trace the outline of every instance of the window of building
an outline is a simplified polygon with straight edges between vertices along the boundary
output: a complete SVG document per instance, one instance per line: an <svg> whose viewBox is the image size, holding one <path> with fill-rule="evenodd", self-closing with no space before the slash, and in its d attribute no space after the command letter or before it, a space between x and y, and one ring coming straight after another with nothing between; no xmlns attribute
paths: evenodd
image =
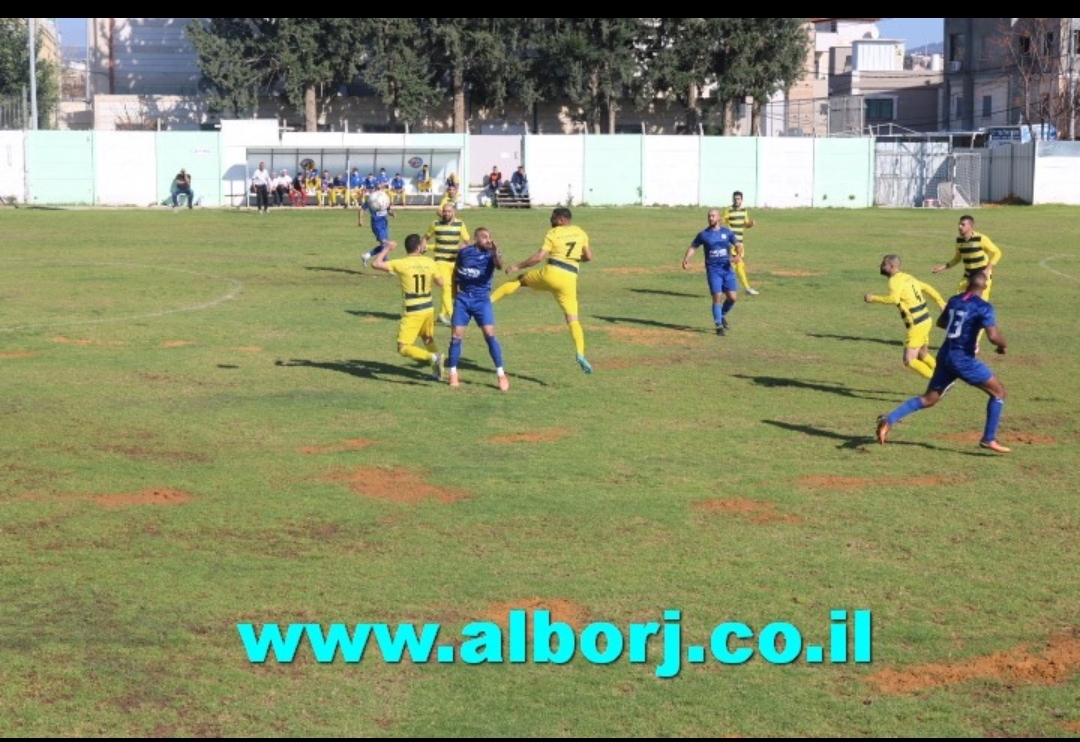
<svg viewBox="0 0 1080 742"><path fill-rule="evenodd" d="M838 21L834 19L830 23L830 32L835 33L839 32L838 31Z"/></svg>
<svg viewBox="0 0 1080 742"><path fill-rule="evenodd" d="M1019 36L1018 41L1019 51L1022 56L1030 56L1031 52L1031 37L1025 33Z"/></svg>
<svg viewBox="0 0 1080 742"><path fill-rule="evenodd" d="M990 118L992 114L992 95L984 95L982 99L982 118Z"/></svg>
<svg viewBox="0 0 1080 742"><path fill-rule="evenodd" d="M1044 37L1043 54L1045 56L1050 56L1053 54L1054 44L1054 32L1046 32Z"/></svg>
<svg viewBox="0 0 1080 742"><path fill-rule="evenodd" d="M895 121L895 100L892 98L867 98L865 101L867 122L886 122Z"/></svg>
<svg viewBox="0 0 1080 742"><path fill-rule="evenodd" d="M959 96L954 99L954 117L958 120L962 119L963 99Z"/></svg>
<svg viewBox="0 0 1080 742"><path fill-rule="evenodd" d="M966 38L965 34L959 33L954 34L950 34L949 41L949 61L963 61L966 51Z"/></svg>

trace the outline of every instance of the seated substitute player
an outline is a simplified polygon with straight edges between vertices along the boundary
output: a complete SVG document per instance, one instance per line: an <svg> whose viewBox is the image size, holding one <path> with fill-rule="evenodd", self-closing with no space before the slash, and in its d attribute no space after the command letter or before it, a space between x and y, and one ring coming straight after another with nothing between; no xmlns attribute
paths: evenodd
<svg viewBox="0 0 1080 742"><path fill-rule="evenodd" d="M553 210L550 221L551 229L547 232L543 245L538 251L521 263L509 266L505 270L508 275L533 266L547 259L547 264L540 268L536 268L504 284L490 296L494 303L524 287L552 293L563 312L576 348L576 360L584 373L591 373L593 369L585 357L585 343L583 331L579 322L577 288L580 263L592 261L593 255L587 234L579 227L572 224L572 214L569 208L559 207Z"/></svg>
<svg viewBox="0 0 1080 742"><path fill-rule="evenodd" d="M976 271L968 277L967 292L951 297L936 324L946 331L946 339L939 351L935 370L924 395L911 398L888 414L877 418L877 440L884 446L889 432L900 420L913 413L934 406L951 386L959 379L986 392L988 396L985 427L979 446L998 453L1009 453L1010 449L1000 444L996 438L1006 395L1004 386L988 367L975 357L976 337L984 330L1000 355L1006 353L1006 342L996 325L996 318L993 306L983 299L988 279L983 271Z"/></svg>
<svg viewBox="0 0 1080 742"><path fill-rule="evenodd" d="M452 323L453 327L448 356L450 387L459 387L458 366L464 334L471 320L475 320L483 333L496 370L498 387L503 391L509 390L509 381L504 370L501 346L495 334L495 321L491 293L492 280L495 270L503 268L502 255L495 244L488 229L482 227L476 230L476 244L462 247L457 252L452 276L453 288L451 293L455 296Z"/></svg>
<svg viewBox="0 0 1080 742"><path fill-rule="evenodd" d="M438 351L434 338L434 312L432 294L432 285L443 286L442 278L437 274L434 261L425 255L424 242L419 234L409 234L405 241L406 257L388 261L386 260L397 244L388 240L384 251L380 252L371 267L385 271L400 278L403 301L403 312L397 340L398 353L403 356L432 365L432 380L439 381L442 377L444 358ZM418 337L424 341L425 349L416 348L413 344Z"/></svg>
<svg viewBox="0 0 1080 742"><path fill-rule="evenodd" d="M445 289L442 293L440 311L437 318L438 324L451 325L451 314L454 308L451 289L455 263L459 248L468 244L472 238L464 222L456 216L456 209L452 203L445 203L440 210L440 217L432 222L424 236L425 242L429 244L434 240L435 253L434 258L444 280Z"/></svg>
<svg viewBox="0 0 1080 742"><path fill-rule="evenodd" d="M363 228L363 215L365 210L370 213L371 229L377 241L376 246L362 255L362 265L367 268L371 259L383 251L386 245L390 240L389 217L396 216L391 205L384 210L376 204L370 193L365 203L358 211L358 226Z"/></svg>
<svg viewBox="0 0 1080 742"><path fill-rule="evenodd" d="M711 209L707 216L709 226L697 234L685 253L682 263L683 270L689 270L691 259L698 247L705 246L705 265L709 290L712 296L712 310L717 335L722 336L731 327L727 317L737 300L737 278L731 266L740 260L740 251L741 245L735 232L722 224L721 215L719 209Z"/></svg>
<svg viewBox="0 0 1080 742"><path fill-rule="evenodd" d="M748 294L754 297L760 293L751 287L746 276L745 263L745 246L744 235L745 229L753 228L754 224L743 204L743 195L741 191L734 191L732 206L725 208L722 218L724 224L736 234L742 247L741 260L735 263L735 269L739 279Z"/></svg>
<svg viewBox="0 0 1080 742"><path fill-rule="evenodd" d="M929 351L930 334L933 325L924 294L928 296L943 310L946 302L933 287L900 270L901 262L899 255L891 254L883 257L880 267L880 273L888 278L889 294L884 296L866 293L863 300L868 303L888 304L897 306L906 329L903 358L903 364L929 380L932 376L936 361Z"/></svg>
<svg viewBox="0 0 1080 742"><path fill-rule="evenodd" d="M391 198L391 205L396 201L403 206L405 205L405 181L400 173L396 173L395 177L390 182L389 191Z"/></svg>

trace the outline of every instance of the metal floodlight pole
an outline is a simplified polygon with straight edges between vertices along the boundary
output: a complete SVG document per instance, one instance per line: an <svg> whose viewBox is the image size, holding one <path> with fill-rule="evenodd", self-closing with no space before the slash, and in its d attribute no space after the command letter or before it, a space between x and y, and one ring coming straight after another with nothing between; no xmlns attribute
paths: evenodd
<svg viewBox="0 0 1080 742"><path fill-rule="evenodd" d="M29 82L30 90L30 117L31 121L30 129L35 130L38 128L38 120L36 78L36 18L28 18L29 47L29 60L30 78Z"/></svg>

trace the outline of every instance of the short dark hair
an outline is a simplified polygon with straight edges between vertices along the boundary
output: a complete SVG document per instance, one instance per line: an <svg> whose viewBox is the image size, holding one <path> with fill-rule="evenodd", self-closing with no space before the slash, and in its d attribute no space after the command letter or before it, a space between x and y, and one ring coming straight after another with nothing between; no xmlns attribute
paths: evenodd
<svg viewBox="0 0 1080 742"><path fill-rule="evenodd" d="M739 196L742 197L744 194L740 191L735 191L733 194L733 199L735 196Z"/></svg>
<svg viewBox="0 0 1080 742"><path fill-rule="evenodd" d="M408 254L413 254L418 250L422 242L422 237L418 234L413 233L407 236L405 240L405 249Z"/></svg>
<svg viewBox="0 0 1080 742"><path fill-rule="evenodd" d="M558 218L565 219L568 221L572 220L572 214L570 209L565 207L556 207L552 213L553 217Z"/></svg>
<svg viewBox="0 0 1080 742"><path fill-rule="evenodd" d="M974 217L968 214L964 214L966 215L961 216L959 221L962 222L966 221L974 224L975 220Z"/></svg>

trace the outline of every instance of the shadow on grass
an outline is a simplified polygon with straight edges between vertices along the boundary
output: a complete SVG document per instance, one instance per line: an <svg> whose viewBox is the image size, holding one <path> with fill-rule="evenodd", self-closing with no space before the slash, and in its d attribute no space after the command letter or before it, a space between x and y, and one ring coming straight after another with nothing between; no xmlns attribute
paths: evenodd
<svg viewBox="0 0 1080 742"><path fill-rule="evenodd" d="M734 374L733 377L750 381L757 385L769 388L795 388L835 394L852 398L891 402L896 402L900 397L897 393L883 390L855 389L839 384L833 383L808 381L799 379L765 376L754 376L738 374Z"/></svg>
<svg viewBox="0 0 1080 742"><path fill-rule="evenodd" d="M592 315L593 318L614 324L626 324L646 326L677 331L692 332L704 334L712 334L712 330L706 330L699 328L695 328L683 325L673 324L646 319L622 317L612 317Z"/></svg>
<svg viewBox="0 0 1080 742"><path fill-rule="evenodd" d="M805 425L772 420L763 420L764 423L778 427L782 429L807 435L841 441L837 448L852 450L866 450L867 446L878 445L876 435L860 435L854 436L831 430ZM944 448L927 443L915 441L896 440L891 438L887 441L886 446L909 446L923 448L928 450L950 452L968 456L984 457L984 455L994 456L997 454L983 454L978 452L960 451L949 448ZM869 420L868 427L874 427L874 420Z"/></svg>
<svg viewBox="0 0 1080 742"><path fill-rule="evenodd" d="M316 368L348 374L360 378L409 385L420 385L437 383L432 380L430 367L425 365L413 367L388 364L376 361L354 359L339 361L316 361L305 359L291 359L287 361L276 360L274 366Z"/></svg>
<svg viewBox="0 0 1080 742"><path fill-rule="evenodd" d="M352 310L344 310L349 314L359 317L367 317L390 320L401 320L401 313L396 314L392 313L376 311Z"/></svg>
<svg viewBox="0 0 1080 742"><path fill-rule="evenodd" d="M903 342L899 340L887 340L879 338L853 336L823 333L807 333L807 336L816 338L873 343L898 347L903 347Z"/></svg>
<svg viewBox="0 0 1080 742"><path fill-rule="evenodd" d="M356 270L344 268L321 266L305 266L305 270L314 271L336 272L354 275L368 275L359 270Z"/></svg>
<svg viewBox="0 0 1080 742"><path fill-rule="evenodd" d="M630 291L634 293L640 294L686 298L702 299L703 294L699 293L695 294L683 292L663 290L651 289L631 288Z"/></svg>

